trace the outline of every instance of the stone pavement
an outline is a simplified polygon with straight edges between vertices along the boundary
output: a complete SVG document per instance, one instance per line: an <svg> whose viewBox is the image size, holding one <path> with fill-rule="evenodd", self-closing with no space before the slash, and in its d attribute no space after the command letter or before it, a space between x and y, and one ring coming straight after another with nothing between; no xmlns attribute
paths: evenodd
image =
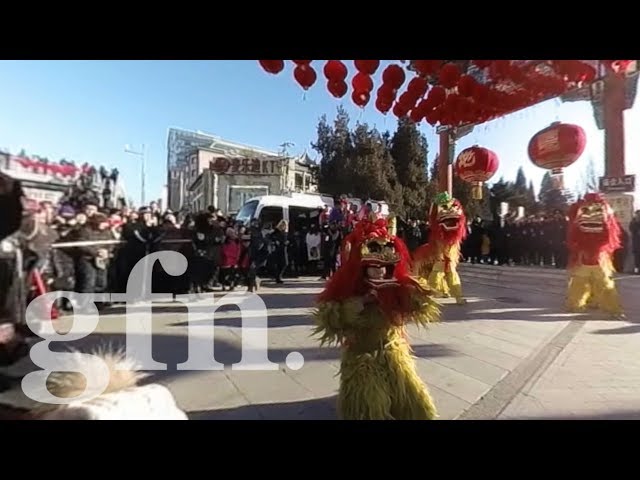
<svg viewBox="0 0 640 480"><path fill-rule="evenodd" d="M531 288L530 278L539 272L524 272L525 280L514 277L505 282L477 278L472 274L464 273L465 293L469 301L466 306L443 305L443 322L426 330L410 329L420 375L428 384L443 419L546 418L603 415L626 409L621 415L633 415L631 402L640 402L640 370L631 359L640 346L640 326L629 322L609 321L596 314L580 315L562 313L562 289L545 288L546 282L538 280L538 288ZM180 405L194 419L334 419L339 351L334 348L321 348L311 334L310 306L323 285L313 279L296 279L282 286L266 285L261 295L269 309L269 358L280 365L276 371L257 372L232 370L229 365L240 361L242 341L240 314L231 307L224 307L215 314L215 358L226 365L224 371L178 371L176 365L187 360L186 309L178 304L154 308L153 325L154 359L169 364L169 370L155 373L150 380L164 383L171 389ZM102 316L97 331L77 344L83 349L98 343L123 344L125 324L121 311ZM194 328L195 342L211 343L203 326L210 322L211 312L203 307ZM290 370L285 364L286 355L299 351L306 361L300 370ZM633 296L631 310L640 312L638 299ZM6 401L10 394L0 394L0 402ZM150 333L143 328L136 332L144 336ZM137 313L129 316L135 322ZM626 286L623 295L628 298Z"/></svg>

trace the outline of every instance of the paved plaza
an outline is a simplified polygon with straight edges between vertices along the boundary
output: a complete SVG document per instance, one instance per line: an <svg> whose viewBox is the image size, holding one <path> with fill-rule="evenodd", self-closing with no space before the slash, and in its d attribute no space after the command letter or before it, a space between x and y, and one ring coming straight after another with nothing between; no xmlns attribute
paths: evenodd
<svg viewBox="0 0 640 480"><path fill-rule="evenodd" d="M640 305L640 276L624 276L618 280L629 316L626 321L611 320L599 313L567 314L562 309L564 272L548 269L477 266L464 265L462 269L467 306L458 306L443 300L443 321L425 330L410 329L420 375L427 382L438 407L441 419L493 419L640 418L640 363L636 359L640 344ZM320 346L313 336L310 313L315 296L321 291L322 282L312 278L289 280L282 287L266 283L260 294L269 309L269 359L279 364L278 371L232 371L231 364L240 362L242 341L240 312L234 307L225 307L215 314L215 359L225 365L224 371L178 371L176 365L187 360L186 308L177 303L154 305L152 332L138 328L137 335L153 334L153 359L169 364L169 371L155 372L148 380L162 382L171 389L181 407L194 419L335 419L335 397L338 386L339 349ZM123 312L114 308L101 316L98 331L76 344L84 349L97 344L122 345L124 341L125 322ZM192 325L196 342L211 343L206 325L210 323L211 315L203 299L191 307L202 319ZM291 352L300 352L306 361L301 369L291 370L284 361ZM0 403L21 403L19 391L0 393ZM30 368L22 362L4 373ZM132 321L144 305L132 307Z"/></svg>

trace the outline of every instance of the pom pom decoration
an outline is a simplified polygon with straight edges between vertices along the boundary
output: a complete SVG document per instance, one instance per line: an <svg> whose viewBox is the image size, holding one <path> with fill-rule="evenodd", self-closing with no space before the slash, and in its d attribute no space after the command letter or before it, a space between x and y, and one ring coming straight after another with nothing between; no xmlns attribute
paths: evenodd
<svg viewBox="0 0 640 480"><path fill-rule="evenodd" d="M314 85L317 79L316 73L314 69L308 65L298 65L294 70L294 77L296 81L305 91Z"/></svg>

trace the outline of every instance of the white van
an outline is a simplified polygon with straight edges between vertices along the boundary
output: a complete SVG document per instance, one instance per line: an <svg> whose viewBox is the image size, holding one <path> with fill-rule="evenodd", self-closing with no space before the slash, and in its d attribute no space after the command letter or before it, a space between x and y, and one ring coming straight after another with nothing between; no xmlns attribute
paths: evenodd
<svg viewBox="0 0 640 480"><path fill-rule="evenodd" d="M290 229L297 230L299 225L304 224L309 225L313 222L317 223L320 212L326 206L333 209L334 203L333 198L324 195L293 193L289 195L267 195L253 198L248 200L236 215L236 221L247 224L254 219L259 219L262 225L270 224L273 228L282 218L290 224Z"/></svg>

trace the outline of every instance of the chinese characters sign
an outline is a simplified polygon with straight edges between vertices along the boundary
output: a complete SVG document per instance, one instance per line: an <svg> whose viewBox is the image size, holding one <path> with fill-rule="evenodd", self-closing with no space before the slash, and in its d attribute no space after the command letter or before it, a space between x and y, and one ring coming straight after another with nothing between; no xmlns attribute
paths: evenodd
<svg viewBox="0 0 640 480"><path fill-rule="evenodd" d="M623 175L625 176L613 177L600 177L599 187L600 191L604 193L621 192L626 193L630 193L635 191L635 175Z"/></svg>
<svg viewBox="0 0 640 480"><path fill-rule="evenodd" d="M218 157L210 162L210 170L217 174L240 175L280 175L282 172L282 159L239 158Z"/></svg>

